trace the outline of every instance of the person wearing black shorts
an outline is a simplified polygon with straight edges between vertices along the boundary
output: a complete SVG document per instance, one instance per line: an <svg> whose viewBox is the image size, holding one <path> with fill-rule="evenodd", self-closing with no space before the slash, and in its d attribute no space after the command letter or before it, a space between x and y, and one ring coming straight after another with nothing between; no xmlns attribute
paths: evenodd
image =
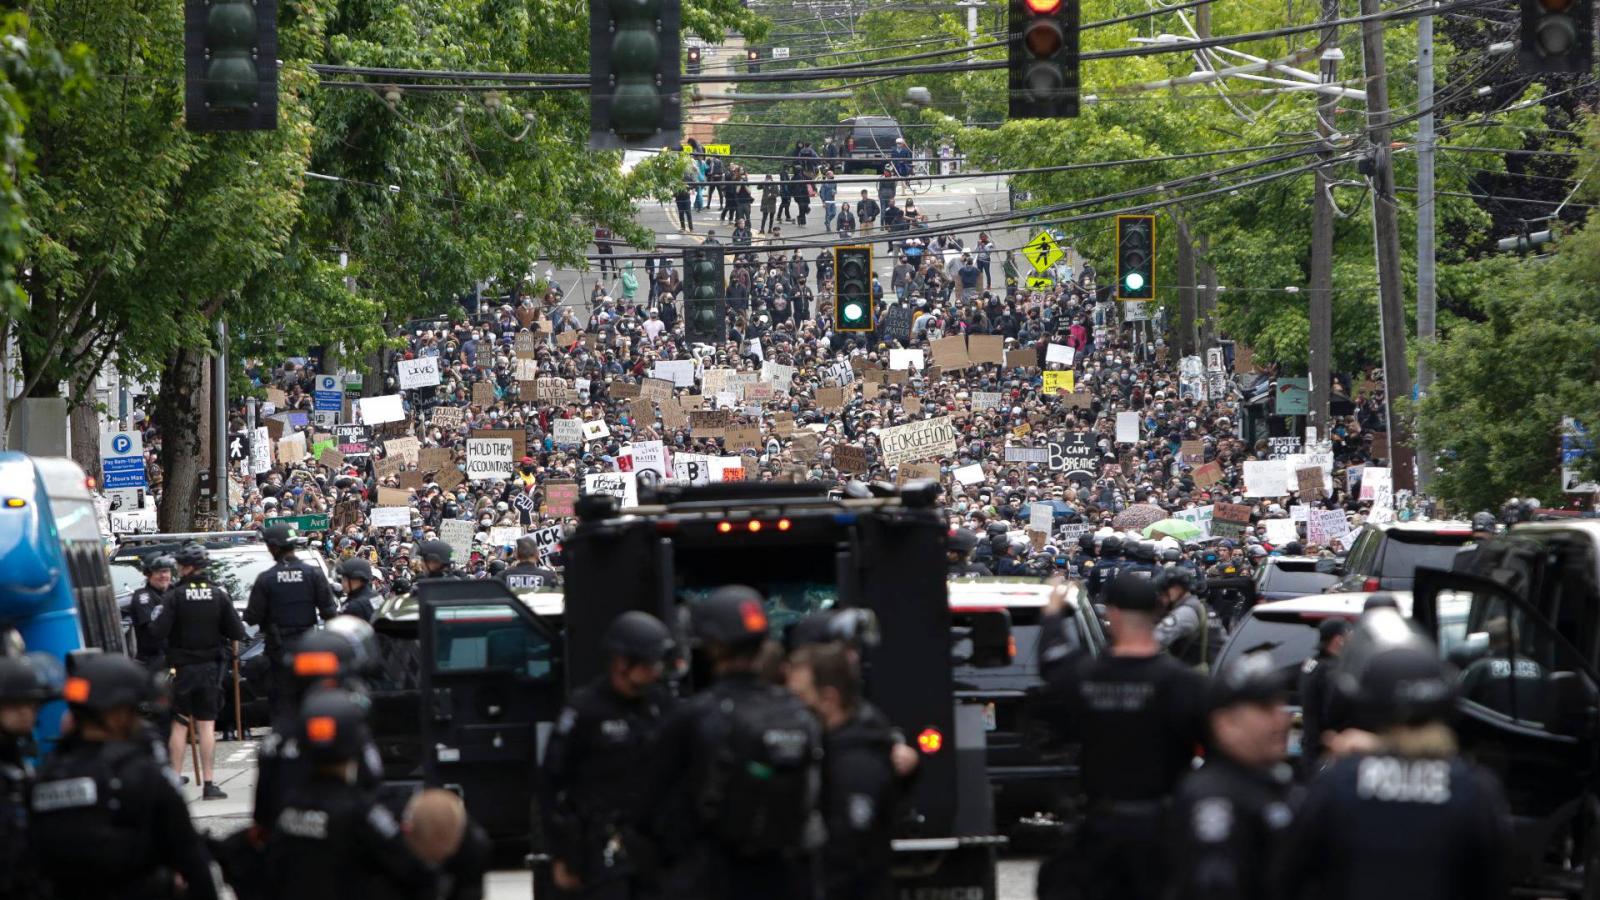
<svg viewBox="0 0 1600 900"><path fill-rule="evenodd" d="M182 778L189 723L193 720L200 747L200 775L203 784L202 799L222 799L227 796L213 782L213 761L215 746L215 723L221 704L221 661L224 640L243 640L248 636L226 589L211 582L207 573L208 553L202 545L192 543L181 548L175 556L180 579L164 600L161 610L151 626L157 637L166 641L168 662L175 669L172 685L173 724L168 747L174 770Z"/></svg>

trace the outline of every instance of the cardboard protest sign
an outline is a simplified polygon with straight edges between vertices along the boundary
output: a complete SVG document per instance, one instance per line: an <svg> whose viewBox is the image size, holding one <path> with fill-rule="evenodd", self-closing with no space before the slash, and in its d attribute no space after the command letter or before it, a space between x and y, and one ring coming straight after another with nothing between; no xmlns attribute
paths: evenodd
<svg viewBox="0 0 1600 900"><path fill-rule="evenodd" d="M863 447L845 444L833 447L833 463L838 470L845 473L863 474L868 471L867 453Z"/></svg>
<svg viewBox="0 0 1600 900"><path fill-rule="evenodd" d="M1323 470L1319 467L1298 468L1295 473L1297 478L1299 495L1302 500L1316 500L1324 498L1323 487Z"/></svg>
<svg viewBox="0 0 1600 900"><path fill-rule="evenodd" d="M397 482L402 489L412 490L421 488L424 483L423 472L415 470L406 470L396 474Z"/></svg>
<svg viewBox="0 0 1600 900"><path fill-rule="evenodd" d="M1042 372L1042 393L1047 397L1073 393L1075 387L1075 373L1070 370L1053 370Z"/></svg>
<svg viewBox="0 0 1600 900"><path fill-rule="evenodd" d="M1004 365L1008 368L1023 368L1037 366L1037 352L1031 349L1006 350Z"/></svg>
<svg viewBox="0 0 1600 900"><path fill-rule="evenodd" d="M534 354L537 348L537 337L529 330L519 330L514 337L514 352ZM533 310L527 310L531 318L521 324L527 325L532 322ZM521 313L519 309L519 319Z"/></svg>
<svg viewBox="0 0 1600 900"><path fill-rule="evenodd" d="M628 418L636 426L640 425L647 426L652 425L656 420L654 405L650 400L642 398L628 402Z"/></svg>
<svg viewBox="0 0 1600 900"><path fill-rule="evenodd" d="M673 478L677 482L693 486L699 486L711 483L711 472L710 459L706 454L684 453L672 454Z"/></svg>
<svg viewBox="0 0 1600 900"><path fill-rule="evenodd" d="M1218 502L1213 504L1213 519L1217 522L1230 522L1242 524L1249 524L1253 508L1247 505Z"/></svg>
<svg viewBox="0 0 1600 900"><path fill-rule="evenodd" d="M690 410L688 414L692 436L699 438L717 438L722 436L724 430L732 423L732 412L726 408L716 410Z"/></svg>
<svg viewBox="0 0 1600 900"><path fill-rule="evenodd" d="M572 481L554 481L545 483L545 508L546 514L555 517L565 517L574 515L574 506L578 496L578 485Z"/></svg>
<svg viewBox="0 0 1600 900"><path fill-rule="evenodd" d="M465 410L461 407L446 405L441 405L434 408L430 413L429 421L431 425L446 430L451 430L462 425L465 419Z"/></svg>
<svg viewBox="0 0 1600 900"><path fill-rule="evenodd" d="M582 336L578 331L569 330L559 333L556 337L556 344L563 349L569 349L580 342Z"/></svg>
<svg viewBox="0 0 1600 900"><path fill-rule="evenodd" d="M420 471L429 473L438 471L445 466L450 464L454 458L452 452L449 448L435 447L431 448L424 448L419 452L417 465Z"/></svg>
<svg viewBox="0 0 1600 900"><path fill-rule="evenodd" d="M881 429L878 434L884 463L888 466L934 457L955 455L956 450L957 432L949 415L917 422Z"/></svg>
<svg viewBox="0 0 1600 900"><path fill-rule="evenodd" d="M1191 466L1198 466L1204 462L1205 444L1204 440L1187 440L1180 443L1180 454L1181 462Z"/></svg>
<svg viewBox="0 0 1600 900"><path fill-rule="evenodd" d="M921 400L914 396L902 395L902 406L908 414L915 415L919 414L923 405Z"/></svg>
<svg viewBox="0 0 1600 900"><path fill-rule="evenodd" d="M344 464L344 456L336 450L330 447L322 450L319 459L322 465L335 470L342 468Z"/></svg>
<svg viewBox="0 0 1600 900"><path fill-rule="evenodd" d="M968 354L971 361L975 364L990 364L1005 365L1004 337L1000 335L969 335L968 340Z"/></svg>
<svg viewBox="0 0 1600 900"><path fill-rule="evenodd" d="M482 406L491 406L495 404L496 400L494 387L489 382L480 381L474 383L472 387L472 404Z"/></svg>
<svg viewBox="0 0 1600 900"><path fill-rule="evenodd" d="M613 400L629 400L637 398L641 395L642 390L640 385L632 383L618 381L608 382L608 395Z"/></svg>
<svg viewBox="0 0 1600 900"><path fill-rule="evenodd" d="M920 462L916 463L907 463L897 467L896 486L902 486L909 482L919 480L930 480L937 481L941 478L940 467L937 462Z"/></svg>
<svg viewBox="0 0 1600 900"><path fill-rule="evenodd" d="M763 445L763 440L760 428L756 426L730 426L723 430L724 448L730 451L748 449L760 449Z"/></svg>
<svg viewBox="0 0 1600 900"><path fill-rule="evenodd" d="M815 401L818 408L822 410L834 410L843 406L843 388L837 387L826 387L817 389L815 396Z"/></svg>
<svg viewBox="0 0 1600 900"><path fill-rule="evenodd" d="M646 378L640 386L640 398L660 402L664 402L672 396L674 388L672 381L655 378Z"/></svg>
<svg viewBox="0 0 1600 900"><path fill-rule="evenodd" d="M378 487L377 503L381 506L409 506L411 496L410 491L394 488Z"/></svg>
<svg viewBox="0 0 1600 900"><path fill-rule="evenodd" d="M1223 470L1218 462L1209 462L1196 467L1191 475L1197 487L1204 489L1212 487L1223 480Z"/></svg>
<svg viewBox="0 0 1600 900"><path fill-rule="evenodd" d="M408 390L435 386L441 384L441 377L438 365L438 357L425 356L414 359L401 359L397 364L399 387L404 390Z"/></svg>
<svg viewBox="0 0 1600 900"><path fill-rule="evenodd" d="M395 438L384 442L385 456L400 459L405 465L415 465L419 462L420 442L416 437L406 436L408 437Z"/></svg>
<svg viewBox="0 0 1600 900"><path fill-rule="evenodd" d="M466 478L465 473L453 463L440 469L435 475L435 481L444 491L450 491L463 482Z"/></svg>
<svg viewBox="0 0 1600 900"><path fill-rule="evenodd" d="M306 437L304 433L298 433L278 441L278 455L279 461L285 464L293 464L301 462L306 458L307 452Z"/></svg>
<svg viewBox="0 0 1600 900"><path fill-rule="evenodd" d="M525 429L515 428L504 428L502 429L474 429L469 433L469 437L476 438L505 438L513 441L515 457L519 459L523 456L527 455L526 444L527 435Z"/></svg>
<svg viewBox="0 0 1600 900"><path fill-rule="evenodd" d="M467 439L466 470L468 478L473 481L486 480L504 480L513 477L515 462L513 442L508 438L474 438Z"/></svg>
<svg viewBox="0 0 1600 900"><path fill-rule="evenodd" d="M967 349L965 336L954 335L933 341L931 345L934 364L946 370L959 370L970 366L971 362Z"/></svg>

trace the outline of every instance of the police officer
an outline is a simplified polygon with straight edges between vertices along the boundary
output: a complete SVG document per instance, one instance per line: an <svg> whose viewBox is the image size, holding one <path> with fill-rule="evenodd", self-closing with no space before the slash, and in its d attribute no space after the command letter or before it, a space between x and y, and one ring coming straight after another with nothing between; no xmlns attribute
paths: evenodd
<svg viewBox="0 0 1600 900"><path fill-rule="evenodd" d="M1133 574L1122 574L1103 591L1113 638L1111 650L1104 656L1067 655L1060 652L1067 587L1058 584L1046 605L1039 629L1041 671L1046 680L1040 714L1069 737L1081 742L1081 782L1088 805L1077 853L1063 852L1045 863L1040 869L1038 896L1043 900L1080 895L1088 900L1158 897L1165 883L1161 834L1168 799L1187 770L1204 733L1205 679L1164 652L1153 635L1161 605L1152 580ZM1069 871L1073 862L1082 862L1083 872Z"/></svg>
<svg viewBox="0 0 1600 900"><path fill-rule="evenodd" d="M553 860L553 878L557 888L574 896L622 900L641 895L649 866L639 836L643 796L648 784L641 761L647 758L669 699L660 682L674 644L671 633L659 620L644 612L632 611L619 616L604 633L601 646L608 657L607 673L573 692L546 747L539 785L540 806Z"/></svg>
<svg viewBox="0 0 1600 900"><path fill-rule="evenodd" d="M291 674L284 654L295 640L315 626L319 617L326 622L337 614L329 584L320 570L297 559L292 551L301 543L293 527L287 526L269 526L262 531L267 547L277 562L258 576L252 588L244 617L245 621L262 629L266 636L266 650L269 666L269 698L275 722L291 714Z"/></svg>
<svg viewBox="0 0 1600 900"><path fill-rule="evenodd" d="M893 896L891 869L893 821L898 795L894 751L902 746L892 728L864 702L858 665L843 642L801 645L789 658L788 687L816 714L824 728L824 792L821 804L828 834L821 861L821 896L827 900L887 900Z"/></svg>
<svg viewBox="0 0 1600 900"><path fill-rule="evenodd" d="M1284 763L1290 722L1285 681L1268 652L1244 654L1211 680L1209 692L1209 749L1205 765L1183 779L1174 801L1169 900L1268 900L1277 896L1271 890L1271 866L1292 817L1290 770Z"/></svg>
<svg viewBox="0 0 1600 900"><path fill-rule="evenodd" d="M1334 691L1349 696L1359 721L1369 730L1358 748L1344 736L1350 754L1336 760L1313 781L1286 840L1278 882L1279 896L1313 895L1331 900L1445 900L1484 900L1508 896L1508 857L1512 843L1508 814L1501 788L1490 773L1459 757L1454 733L1447 724L1455 703L1454 674L1440 661L1434 644L1416 632L1397 610L1381 608L1365 612L1353 630L1334 672Z"/></svg>
<svg viewBox="0 0 1600 900"><path fill-rule="evenodd" d="M369 561L359 557L352 557L341 562L337 568L345 593L341 615L350 615L369 623L374 619L377 604L383 599L372 587L373 573Z"/></svg>
<svg viewBox="0 0 1600 900"><path fill-rule="evenodd" d="M657 765L645 808L653 811L652 834L668 861L661 892L667 900L730 900L755 897L798 900L812 881L808 871L824 837L818 806L821 736L816 719L802 703L785 689L763 681L755 668L769 629L761 594L748 586L729 585L690 605L692 628L715 679L711 685L666 716L656 748Z"/></svg>
<svg viewBox="0 0 1600 900"><path fill-rule="evenodd" d="M1088 583L1089 594L1096 603L1103 603L1102 596L1105 589L1116 577L1127 563L1123 558L1123 542L1119 535L1112 534L1105 537L1100 543L1098 556L1099 563L1091 574Z"/></svg>
<svg viewBox="0 0 1600 900"><path fill-rule="evenodd" d="M1457 551L1452 562L1452 571L1471 574L1482 543L1491 539L1498 533L1498 523L1495 516L1487 511L1480 511L1472 516L1471 521L1472 543Z"/></svg>
<svg viewBox="0 0 1600 900"><path fill-rule="evenodd" d="M28 843L28 793L35 778L29 759L34 754L33 735L39 705L51 697L28 658L0 656L0 897L36 900L44 895Z"/></svg>
<svg viewBox="0 0 1600 900"><path fill-rule="evenodd" d="M168 595L152 629L156 637L166 641L168 663L173 667L172 694L173 725L168 741L168 754L177 775L181 778L190 721L193 722L199 745L203 799L224 799L227 795L212 782L215 741L215 721L221 706L221 668L225 640L243 640L248 637L226 588L212 583L207 572L210 557L204 547L195 542L183 546L175 556L181 578Z"/></svg>
<svg viewBox="0 0 1600 900"><path fill-rule="evenodd" d="M1299 686L1302 714L1301 768L1303 777L1309 779L1320 767L1324 753L1323 736L1330 705L1331 674L1341 652L1349 630L1349 623L1342 619L1326 619L1319 626L1319 641L1317 653L1303 664L1300 675Z"/></svg>
<svg viewBox="0 0 1600 900"><path fill-rule="evenodd" d="M417 577L418 581L430 579L459 577L459 573L452 566L453 548L448 542L437 539L421 541L417 546L417 554L423 565L424 571Z"/></svg>
<svg viewBox="0 0 1600 900"><path fill-rule="evenodd" d="M72 727L42 767L30 794L30 850L45 880L54 886L55 896L79 899L172 896L175 892L174 875L183 878L186 900L213 900L217 895L203 841L195 832L173 776L163 771L138 740L139 706L150 697L150 676L140 664L116 653L82 656L62 692L72 717Z"/></svg>
<svg viewBox="0 0 1600 900"><path fill-rule="evenodd" d="M1146 540L1137 540L1125 545L1128 554L1132 561L1118 574L1133 574L1153 581L1161 574L1162 570L1160 566L1156 564L1156 549L1153 542Z"/></svg>
<svg viewBox="0 0 1600 900"><path fill-rule="evenodd" d="M947 557L949 565L949 574L956 577L967 576L988 576L992 574L988 568L970 560L978 544L978 536L969 529L962 527L953 530L949 536L947 546Z"/></svg>
<svg viewBox="0 0 1600 900"><path fill-rule="evenodd" d="M165 642L155 636L151 627L172 585L176 564L172 556L161 555L146 560L143 567L147 583L131 593L129 604L129 612L133 625L136 657L152 673L166 668Z"/></svg>
<svg viewBox="0 0 1600 900"><path fill-rule="evenodd" d="M532 536L523 536L516 541L515 550L518 560L516 564L504 570L499 577L513 592L528 591L555 588L558 584L558 576L556 572L540 565L540 553L538 543Z"/></svg>
<svg viewBox="0 0 1600 900"><path fill-rule="evenodd" d="M1187 665L1198 667L1211 663L1207 657L1209 616L1205 604L1192 593L1192 579L1188 571L1180 568L1164 570L1156 579L1155 586L1166 613L1157 624L1154 632L1156 641L1162 648Z"/></svg>
<svg viewBox="0 0 1600 900"><path fill-rule="evenodd" d="M1086 533L1079 536L1078 541L1078 552L1074 560L1075 570L1075 576L1086 583L1092 580L1097 566L1095 541L1092 534Z"/></svg>
<svg viewBox="0 0 1600 900"><path fill-rule="evenodd" d="M431 879L430 873L408 849L395 816L366 789L356 784L360 757L370 740L365 715L365 705L349 692L339 688L321 688L308 695L302 704L295 739L311 770L306 781L289 792L283 808L278 812L266 845L267 877L265 896L271 900L343 900L424 896Z"/></svg>

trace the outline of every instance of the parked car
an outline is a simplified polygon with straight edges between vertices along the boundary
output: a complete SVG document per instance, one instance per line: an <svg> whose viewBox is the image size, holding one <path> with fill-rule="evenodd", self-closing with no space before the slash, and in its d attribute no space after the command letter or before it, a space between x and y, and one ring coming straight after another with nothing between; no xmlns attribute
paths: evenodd
<svg viewBox="0 0 1600 900"><path fill-rule="evenodd" d="M1449 571L1452 566L1456 553L1472 541L1470 523L1454 521L1418 521L1364 525L1337 573L1340 579L1327 592L1412 590L1415 570L1422 567Z"/></svg>
<svg viewBox="0 0 1600 900"><path fill-rule="evenodd" d="M983 668L960 664L954 671L958 702L983 702L987 742L987 770L994 796L996 821L1002 828L1037 827L1060 829L1059 812L1076 792L1077 768L1075 750L1054 743L1030 707L1044 683L1038 665L1039 622L1051 588L1033 579L978 578L949 581L948 590L953 624L960 628L972 615L999 610L1009 611L1014 649L1010 666ZM1076 650L1099 656L1110 641L1087 596L1073 584L1068 597L1067 638Z"/></svg>
<svg viewBox="0 0 1600 900"><path fill-rule="evenodd" d="M1419 571L1414 592L1415 619L1439 639L1441 653L1460 670L1461 688L1454 725L1463 752L1493 771L1504 785L1513 824L1511 873L1519 895L1600 897L1600 615L1600 521L1571 519L1521 524L1502 535L1481 542L1460 573L1445 565ZM1459 634L1448 611L1461 605L1468 609Z"/></svg>
<svg viewBox="0 0 1600 900"><path fill-rule="evenodd" d="M1282 600L1322 593L1340 580L1332 570L1335 561L1302 556L1270 556L1257 571L1255 577L1255 599L1257 603Z"/></svg>
<svg viewBox="0 0 1600 900"><path fill-rule="evenodd" d="M845 119L835 128L835 142L841 149L844 173L872 172L880 173L890 157L890 153L903 133L897 121L889 116L858 116Z"/></svg>

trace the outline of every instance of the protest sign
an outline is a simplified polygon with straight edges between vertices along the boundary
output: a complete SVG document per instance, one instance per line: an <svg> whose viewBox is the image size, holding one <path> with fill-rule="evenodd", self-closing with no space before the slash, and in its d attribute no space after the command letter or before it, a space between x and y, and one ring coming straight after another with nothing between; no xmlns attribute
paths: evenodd
<svg viewBox="0 0 1600 900"><path fill-rule="evenodd" d="M400 459L406 465L415 465L419 462L420 442L416 437L406 436L408 437L395 438L384 442L384 449L387 457Z"/></svg>
<svg viewBox="0 0 1600 900"><path fill-rule="evenodd" d="M533 538L538 547L540 554L547 557L555 551L564 534L564 528L558 524L534 530L528 533L529 537Z"/></svg>
<svg viewBox="0 0 1600 900"><path fill-rule="evenodd" d="M884 313L878 325L879 333L886 339L893 339L908 343L911 338L912 324L912 311L909 306L903 303L896 303L888 308Z"/></svg>
<svg viewBox="0 0 1600 900"><path fill-rule="evenodd" d="M475 534L475 527L472 521L460 519L443 519L438 530L439 538L452 546L454 562L464 563L469 559Z"/></svg>
<svg viewBox="0 0 1600 900"><path fill-rule="evenodd" d="M378 487L377 504L381 506L408 506L411 498L410 492L402 489L383 487Z"/></svg>
<svg viewBox="0 0 1600 900"><path fill-rule="evenodd" d="M912 349L890 349L890 370L911 370L922 371L925 363L923 351L919 348Z"/></svg>
<svg viewBox="0 0 1600 900"><path fill-rule="evenodd" d="M1279 547L1299 539L1296 523L1292 519L1278 518L1276 519L1264 519L1261 523L1266 531L1265 537L1267 542L1275 547Z"/></svg>
<svg viewBox="0 0 1600 900"><path fill-rule="evenodd" d="M717 438L722 436L724 431L732 423L732 411L727 409L715 410L689 410L688 415L692 436L699 438Z"/></svg>
<svg viewBox="0 0 1600 900"><path fill-rule="evenodd" d="M1117 443L1123 443L1134 444L1139 440L1140 428L1140 418L1138 413L1133 411L1121 411L1116 414L1115 427L1115 439Z"/></svg>
<svg viewBox="0 0 1600 900"><path fill-rule="evenodd" d="M369 518L370 524L375 527L386 527L405 528L410 525L410 508L406 506L379 506L372 509Z"/></svg>
<svg viewBox="0 0 1600 900"><path fill-rule="evenodd" d="M403 359L397 362L399 387L408 390L435 386L441 384L441 377L438 365L438 357L426 356L413 359Z"/></svg>
<svg viewBox="0 0 1600 900"><path fill-rule="evenodd" d="M307 454L306 437L304 433L297 433L278 441L278 460L287 465L295 464L303 461Z"/></svg>
<svg viewBox="0 0 1600 900"><path fill-rule="evenodd" d="M890 466L932 457L955 455L957 434L949 415L936 418L882 429L878 433L884 465Z"/></svg>
<svg viewBox="0 0 1600 900"><path fill-rule="evenodd" d="M620 381L610 381L607 386L607 394L611 400L631 400L637 398L641 395L641 388L638 384Z"/></svg>
<svg viewBox="0 0 1600 900"><path fill-rule="evenodd" d="M582 422L583 436L585 441L601 440L610 436L610 430L603 419Z"/></svg>
<svg viewBox="0 0 1600 900"><path fill-rule="evenodd" d="M1243 472L1245 488L1244 494L1248 497L1283 497L1290 491L1291 473L1287 462L1283 460L1248 460L1243 463Z"/></svg>
<svg viewBox="0 0 1600 900"><path fill-rule="evenodd" d="M397 482L400 487L404 489L411 490L417 489L422 487L424 483L423 472L415 470L407 470L396 474Z"/></svg>
<svg viewBox="0 0 1600 900"><path fill-rule="evenodd" d="M555 517L566 517L574 514L574 506L578 496L578 487L575 481L553 481L545 483L545 511L547 515Z"/></svg>
<svg viewBox="0 0 1600 900"><path fill-rule="evenodd" d="M972 365L966 348L966 338L960 334L935 340L931 344L933 363L943 369L955 371Z"/></svg>
<svg viewBox="0 0 1600 900"><path fill-rule="evenodd" d="M1048 447L1025 447L1010 445L1005 447L1004 458L1005 462L1018 462L1028 464L1045 464L1049 463L1050 453Z"/></svg>
<svg viewBox="0 0 1600 900"><path fill-rule="evenodd" d="M468 478L475 481L483 480L510 479L514 472L514 443L508 438L469 438L466 443L466 470Z"/></svg>
<svg viewBox="0 0 1600 900"><path fill-rule="evenodd" d="M844 389L840 387L826 387L817 389L815 396L816 405L822 410L836 410L844 405Z"/></svg>
<svg viewBox="0 0 1600 900"><path fill-rule="evenodd" d="M577 418L560 418L552 420L552 440L557 447L579 447L583 442L583 423Z"/></svg>
<svg viewBox="0 0 1600 900"><path fill-rule="evenodd" d="M1042 393L1048 397L1063 394L1071 394L1075 389L1075 373L1070 370L1054 370L1042 372Z"/></svg>
<svg viewBox="0 0 1600 900"><path fill-rule="evenodd" d="M1029 520L1026 530L1048 534L1051 530L1054 517L1054 507L1048 503L1035 502L1029 506Z"/></svg>
<svg viewBox="0 0 1600 900"><path fill-rule="evenodd" d="M681 360L667 361L663 360L655 363L651 371L652 376L657 379L670 381L674 387L688 388L693 386L695 379L695 362L691 360Z"/></svg>
<svg viewBox="0 0 1600 900"><path fill-rule="evenodd" d="M863 447L845 444L833 447L833 464L840 472L854 474L862 474L868 472L867 453Z"/></svg>
<svg viewBox="0 0 1600 900"><path fill-rule="evenodd" d="M1252 513L1252 507L1244 504L1217 502L1212 505L1214 522L1230 522L1248 524Z"/></svg>
<svg viewBox="0 0 1600 900"><path fill-rule="evenodd" d="M1191 474L1197 487L1204 489L1210 488L1223 480L1224 474L1222 468L1219 463L1214 461L1197 466Z"/></svg>
<svg viewBox="0 0 1600 900"><path fill-rule="evenodd" d="M1299 497L1303 500L1317 500L1323 498L1324 476L1323 470L1319 467L1298 468L1295 473L1298 484Z"/></svg>
<svg viewBox="0 0 1600 900"><path fill-rule="evenodd" d="M1349 529L1344 510L1329 510L1313 508L1308 511L1307 528L1307 542L1324 547L1329 546L1333 540L1344 535Z"/></svg>
<svg viewBox="0 0 1600 900"><path fill-rule="evenodd" d="M1057 364L1069 367L1073 365L1075 353L1073 347L1063 344L1051 343L1047 345L1046 364Z"/></svg>
<svg viewBox="0 0 1600 900"><path fill-rule="evenodd" d="M347 424L334 426L334 433L338 452L346 458L370 456L370 430L364 425Z"/></svg>
<svg viewBox="0 0 1600 900"><path fill-rule="evenodd" d="M1019 368L1034 367L1038 365L1037 354L1034 349L1018 349L1005 351L1005 368Z"/></svg>
<svg viewBox="0 0 1600 900"><path fill-rule="evenodd" d="M647 378L642 382L640 396L644 399L660 402L664 402L672 396L674 385L672 381L655 378Z"/></svg>
<svg viewBox="0 0 1600 900"><path fill-rule="evenodd" d="M435 475L435 481L442 490L449 491L453 489L465 480L465 473L453 463L440 469Z"/></svg>
<svg viewBox="0 0 1600 900"><path fill-rule="evenodd" d="M725 428L723 436L725 449L729 451L748 449L761 449L763 442L761 431L758 426L730 426Z"/></svg>
<svg viewBox="0 0 1600 900"><path fill-rule="evenodd" d="M1001 365L1005 364L1004 337L1000 335L971 335L968 339L968 354L971 361L975 364L994 364Z"/></svg>
<svg viewBox="0 0 1600 900"><path fill-rule="evenodd" d="M983 482L986 476L982 464L975 463L959 467L952 471L953 478L960 484L969 485Z"/></svg>
<svg viewBox="0 0 1600 900"><path fill-rule="evenodd" d="M518 459L527 454L526 446L527 434L524 429L516 428L504 428L500 429L474 429L469 433L469 437L476 438L502 438L512 440L514 455Z"/></svg>
<svg viewBox="0 0 1600 900"><path fill-rule="evenodd" d="M824 385L839 387L850 383L854 378L854 371L848 359L839 359L819 367L817 373Z"/></svg>
<svg viewBox="0 0 1600 900"><path fill-rule="evenodd" d="M1100 457L1100 452L1097 444L1091 442L1087 433L1080 433L1072 435L1072 440L1064 442L1050 441L1046 446L1048 467L1052 470L1070 473L1076 472L1092 475L1096 473Z"/></svg>
<svg viewBox="0 0 1600 900"><path fill-rule="evenodd" d="M401 396L396 394L373 397L357 398L356 403L356 415L363 425L374 425L404 420L406 417Z"/></svg>
<svg viewBox="0 0 1600 900"><path fill-rule="evenodd" d="M495 391L493 385L486 381L477 381L472 386L472 405L487 406L493 406L496 401Z"/></svg>
<svg viewBox="0 0 1600 900"><path fill-rule="evenodd" d="M696 486L709 484L711 479L711 469L708 456L704 454L684 453L673 453L672 458L674 480L680 483Z"/></svg>
<svg viewBox="0 0 1600 900"><path fill-rule="evenodd" d="M628 418L634 425L651 425L657 420L653 401L641 397L628 403Z"/></svg>
<svg viewBox="0 0 1600 900"><path fill-rule="evenodd" d="M443 430L452 430L462 425L465 419L465 411L462 407L447 405L441 405L432 409L429 420L430 424Z"/></svg>
<svg viewBox="0 0 1600 900"><path fill-rule="evenodd" d="M941 478L940 466L934 462L925 462L923 463L907 463L897 467L896 482L897 486L902 486L909 482L917 480L930 480L937 481Z"/></svg>
<svg viewBox="0 0 1600 900"><path fill-rule="evenodd" d="M1267 438L1271 459L1282 459L1292 454L1300 452L1302 438L1295 436L1285 436L1283 437L1271 437Z"/></svg>
<svg viewBox="0 0 1600 900"><path fill-rule="evenodd" d="M787 394L791 389L796 370L795 366L766 361L762 364L762 379L771 384L775 392Z"/></svg>
<svg viewBox="0 0 1600 900"><path fill-rule="evenodd" d="M1188 440L1181 442L1180 451L1180 456L1182 463L1192 466L1198 466L1204 462L1205 442L1201 440Z"/></svg>
<svg viewBox="0 0 1600 900"><path fill-rule="evenodd" d="M423 472L428 473L436 472L453 461L453 453L449 448L437 447L423 448L418 454L418 469Z"/></svg>
<svg viewBox="0 0 1600 900"><path fill-rule="evenodd" d="M629 500L636 497L636 483L634 473L628 472L616 472L614 473L601 473L585 475L584 493L589 496L606 495L615 497L622 501L622 505L630 505ZM631 505L636 505L636 501Z"/></svg>
<svg viewBox="0 0 1600 900"><path fill-rule="evenodd" d="M979 410L996 408L1001 406L1003 395L999 392L988 392L978 391L971 394L972 409Z"/></svg>
<svg viewBox="0 0 1600 900"><path fill-rule="evenodd" d="M1172 514L1172 518L1190 522L1196 525L1201 531L1202 537L1211 537L1214 512L1213 505L1206 505L1177 511Z"/></svg>

